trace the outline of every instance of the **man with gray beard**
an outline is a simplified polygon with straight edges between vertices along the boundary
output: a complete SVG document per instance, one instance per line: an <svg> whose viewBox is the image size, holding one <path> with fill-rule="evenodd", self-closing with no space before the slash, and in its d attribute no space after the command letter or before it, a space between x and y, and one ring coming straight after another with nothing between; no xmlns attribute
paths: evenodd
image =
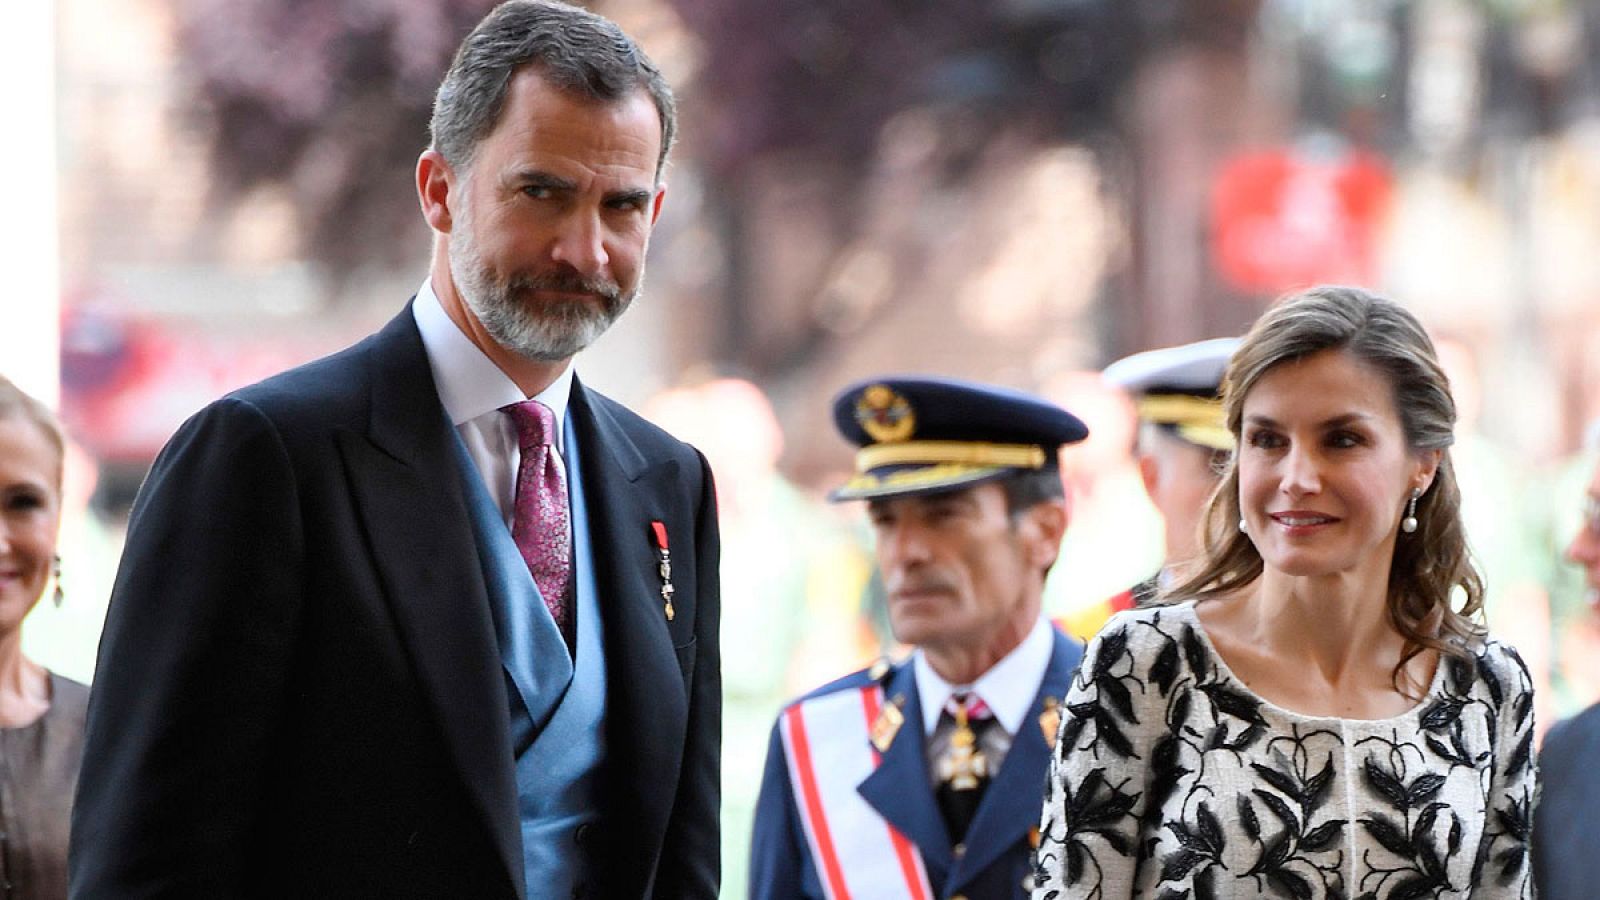
<svg viewBox="0 0 1600 900"><path fill-rule="evenodd" d="M345 351L229 395L191 418L163 451L137 501L102 641L72 835L73 897L344 898L716 897L718 885L719 728L718 539L712 479L703 456L577 380L571 361L636 298L676 123L672 95L655 66L611 21L553 0L514 0L495 9L465 40L436 96L431 143L416 165L416 192L434 238L431 270L410 305L381 331Z"/></svg>

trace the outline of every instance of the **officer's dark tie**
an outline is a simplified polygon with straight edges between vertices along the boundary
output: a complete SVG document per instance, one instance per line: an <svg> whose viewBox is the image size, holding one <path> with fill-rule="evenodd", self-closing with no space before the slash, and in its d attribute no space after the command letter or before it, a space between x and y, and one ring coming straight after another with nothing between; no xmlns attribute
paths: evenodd
<svg viewBox="0 0 1600 900"><path fill-rule="evenodd" d="M981 699L964 693L950 696L941 715L942 720L954 724L949 745L944 757L938 764L940 782L936 790L936 798L952 841L962 842L992 776L987 758L981 746L981 736L996 724L992 712Z"/></svg>

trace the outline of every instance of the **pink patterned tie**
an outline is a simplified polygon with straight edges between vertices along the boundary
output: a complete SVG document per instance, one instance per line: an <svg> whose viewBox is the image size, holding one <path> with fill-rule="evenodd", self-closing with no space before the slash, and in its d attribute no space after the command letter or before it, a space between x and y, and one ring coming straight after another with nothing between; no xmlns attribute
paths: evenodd
<svg viewBox="0 0 1600 900"><path fill-rule="evenodd" d="M564 474L556 458L553 443L555 424L553 410L537 401L529 400L503 407L516 426L521 454L515 494L512 532L514 541L526 563L558 628L571 646L570 633L571 622L569 589L572 569L568 498Z"/></svg>

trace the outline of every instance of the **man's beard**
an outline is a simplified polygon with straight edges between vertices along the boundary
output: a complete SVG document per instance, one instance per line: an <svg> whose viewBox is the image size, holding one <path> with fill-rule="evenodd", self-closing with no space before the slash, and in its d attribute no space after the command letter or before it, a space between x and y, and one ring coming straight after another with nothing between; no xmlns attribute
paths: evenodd
<svg viewBox="0 0 1600 900"><path fill-rule="evenodd" d="M588 346L609 328L637 296L637 288L625 294L616 283L601 279L587 279L571 271L528 276L517 274L498 282L483 262L469 224L470 212L463 209L450 236L448 251L451 274L458 293L488 333L502 348L534 362L564 361ZM533 294L538 291L590 294L589 299L536 300Z"/></svg>

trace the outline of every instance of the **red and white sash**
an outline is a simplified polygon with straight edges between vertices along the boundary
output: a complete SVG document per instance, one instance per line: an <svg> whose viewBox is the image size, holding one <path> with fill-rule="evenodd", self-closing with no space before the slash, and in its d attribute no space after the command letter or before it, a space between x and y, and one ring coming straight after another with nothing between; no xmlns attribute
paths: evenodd
<svg viewBox="0 0 1600 900"><path fill-rule="evenodd" d="M882 761L869 736L883 701L882 689L876 684L856 690L839 691L793 705L783 715L782 732L792 789L825 896L831 900L899 900L932 900L933 896L921 855L906 837L893 827L858 794L857 787Z"/></svg>

